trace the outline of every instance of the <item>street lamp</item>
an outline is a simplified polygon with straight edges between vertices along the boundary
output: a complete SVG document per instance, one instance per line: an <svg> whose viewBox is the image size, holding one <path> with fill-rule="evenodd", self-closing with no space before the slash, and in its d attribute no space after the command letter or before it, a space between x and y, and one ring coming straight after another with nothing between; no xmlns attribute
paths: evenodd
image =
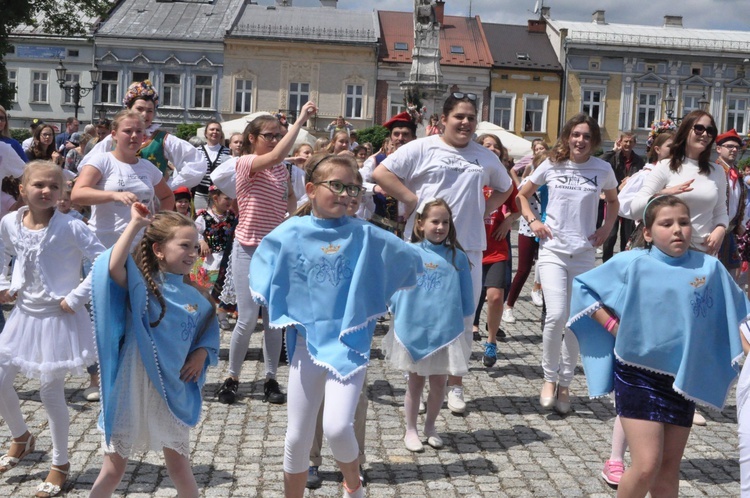
<svg viewBox="0 0 750 498"><path fill-rule="evenodd" d="M666 96L663 100L664 105L667 116L670 120L673 120L674 108L676 101L670 90L667 97Z"/></svg>
<svg viewBox="0 0 750 498"><path fill-rule="evenodd" d="M706 96L705 90L702 95L701 99L698 100L698 105L701 111L708 111L709 105L710 103Z"/></svg>
<svg viewBox="0 0 750 498"><path fill-rule="evenodd" d="M86 96L97 87L100 81L101 72L95 64L90 71L91 87L82 87L78 81L72 84L66 83L66 77L67 69L63 64L61 59L58 66L56 69L58 83L60 88L73 98L75 119L78 119L78 111L80 107L80 98Z"/></svg>

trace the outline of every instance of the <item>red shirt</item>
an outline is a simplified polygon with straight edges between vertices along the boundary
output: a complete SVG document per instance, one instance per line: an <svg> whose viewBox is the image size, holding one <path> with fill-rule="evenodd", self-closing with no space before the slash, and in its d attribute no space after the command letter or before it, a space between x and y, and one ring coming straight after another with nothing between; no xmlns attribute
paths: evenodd
<svg viewBox="0 0 750 498"><path fill-rule="evenodd" d="M512 190L510 195L503 205L484 219L487 239L487 247L483 253L482 265L508 260L509 250L507 240L504 238L498 242L492 235L506 218L506 213L518 213L519 209L516 203L516 198L518 191L515 185L512 185ZM492 189L488 187L484 187L484 192L486 200L491 195Z"/></svg>

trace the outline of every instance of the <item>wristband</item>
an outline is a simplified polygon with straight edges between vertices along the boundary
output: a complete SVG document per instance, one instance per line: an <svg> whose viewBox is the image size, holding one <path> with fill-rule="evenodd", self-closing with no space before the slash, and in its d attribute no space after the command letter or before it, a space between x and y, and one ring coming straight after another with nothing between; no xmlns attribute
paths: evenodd
<svg viewBox="0 0 750 498"><path fill-rule="evenodd" d="M528 220L527 219L527 224L529 225L534 222L537 221L538 221L537 218L534 217L532 218Z"/></svg>
<svg viewBox="0 0 750 498"><path fill-rule="evenodd" d="M613 329L615 325L619 323L619 322L614 316L610 316L606 323L604 327L608 332L612 332Z"/></svg>

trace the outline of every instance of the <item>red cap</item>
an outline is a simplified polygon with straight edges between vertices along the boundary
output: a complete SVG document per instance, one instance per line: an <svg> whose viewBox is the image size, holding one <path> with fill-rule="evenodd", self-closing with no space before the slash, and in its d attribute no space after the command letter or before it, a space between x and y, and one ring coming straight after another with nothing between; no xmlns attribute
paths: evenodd
<svg viewBox="0 0 750 498"><path fill-rule="evenodd" d="M716 145L720 145L727 141L732 140L736 141L742 147L743 141L739 134L737 133L735 129L731 129L724 133L717 136L716 141Z"/></svg>
<svg viewBox="0 0 750 498"><path fill-rule="evenodd" d="M382 125L390 130L398 126L403 127L408 127L415 131L416 129L416 125L413 120L411 115L406 110L392 117L390 120Z"/></svg>
<svg viewBox="0 0 750 498"><path fill-rule="evenodd" d="M190 190L186 187L183 186L178 188L173 191L173 193L176 199L181 198L186 198L191 199L192 197Z"/></svg>

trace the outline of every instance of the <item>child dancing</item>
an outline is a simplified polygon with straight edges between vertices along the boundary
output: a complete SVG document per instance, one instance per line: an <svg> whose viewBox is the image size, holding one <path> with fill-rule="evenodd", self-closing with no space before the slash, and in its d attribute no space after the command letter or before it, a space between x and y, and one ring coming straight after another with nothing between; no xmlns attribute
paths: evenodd
<svg viewBox="0 0 750 498"><path fill-rule="evenodd" d="M123 477L128 459L133 453L148 450L163 451L168 472L180 497L198 497L199 491L190 464L189 428L198 424L202 403L201 393L207 367L217 363L219 344L219 330L212 303L184 280L199 254L198 234L192 221L178 212L164 211L151 218L145 205L135 202L131 207L131 220L116 244L96 261L93 268L93 304L97 344L100 357L102 399L99 427L103 432L104 463L91 491L90 497L111 496ZM144 234L130 258L127 252L136 236L145 227Z"/></svg>

